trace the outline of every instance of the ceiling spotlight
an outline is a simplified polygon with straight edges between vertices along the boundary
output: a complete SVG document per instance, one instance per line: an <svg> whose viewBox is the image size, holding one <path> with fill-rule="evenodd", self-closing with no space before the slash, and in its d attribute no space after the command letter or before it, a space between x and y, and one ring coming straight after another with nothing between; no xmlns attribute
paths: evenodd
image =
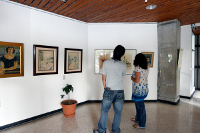
<svg viewBox="0 0 200 133"><path fill-rule="evenodd" d="M67 0L66 0L62 0L60 1L67 2Z"/></svg>
<svg viewBox="0 0 200 133"><path fill-rule="evenodd" d="M156 5L149 5L145 8L149 10L154 9L158 6Z"/></svg>
<svg viewBox="0 0 200 133"><path fill-rule="evenodd" d="M194 32L197 28L198 27L194 24L196 23L192 24L191 23L191 27Z"/></svg>

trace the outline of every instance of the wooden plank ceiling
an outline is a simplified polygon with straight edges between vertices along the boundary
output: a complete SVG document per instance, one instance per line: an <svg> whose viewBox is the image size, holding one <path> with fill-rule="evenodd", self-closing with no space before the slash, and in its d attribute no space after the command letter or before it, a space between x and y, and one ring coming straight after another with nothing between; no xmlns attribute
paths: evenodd
<svg viewBox="0 0 200 133"><path fill-rule="evenodd" d="M181 25L187 25L196 23L200 23L200 0L148 0L145 3L145 0L65 0L25 0L10 0L24 5L25 5L57 14L75 19L86 22L91 23L119 22L162 22L170 20L177 19L181 22ZM147 10L145 7L149 5L157 5L156 9L151 10ZM196 34L200 34L200 27L193 32Z"/></svg>

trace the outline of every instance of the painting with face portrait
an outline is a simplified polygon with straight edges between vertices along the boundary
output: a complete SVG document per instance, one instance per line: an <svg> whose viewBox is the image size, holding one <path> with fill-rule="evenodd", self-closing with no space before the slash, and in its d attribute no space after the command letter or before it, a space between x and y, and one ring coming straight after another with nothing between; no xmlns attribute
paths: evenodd
<svg viewBox="0 0 200 133"><path fill-rule="evenodd" d="M148 67L151 68L153 67L154 56L154 52L140 52L146 56L148 64Z"/></svg>
<svg viewBox="0 0 200 133"><path fill-rule="evenodd" d="M24 76L24 65L23 48L23 43L18 43L4 42L0 42L0 78L14 77L23 76Z"/></svg>

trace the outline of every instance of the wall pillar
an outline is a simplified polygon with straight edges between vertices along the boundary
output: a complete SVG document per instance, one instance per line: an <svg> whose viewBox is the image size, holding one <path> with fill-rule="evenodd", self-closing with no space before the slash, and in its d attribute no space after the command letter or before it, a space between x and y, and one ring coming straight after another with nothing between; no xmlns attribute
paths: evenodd
<svg viewBox="0 0 200 133"><path fill-rule="evenodd" d="M180 71L178 68L178 61L180 45L180 22L176 19L174 20L158 23L158 100L162 100L171 102L176 103L179 101L180 97L179 98L180 82Z"/></svg>

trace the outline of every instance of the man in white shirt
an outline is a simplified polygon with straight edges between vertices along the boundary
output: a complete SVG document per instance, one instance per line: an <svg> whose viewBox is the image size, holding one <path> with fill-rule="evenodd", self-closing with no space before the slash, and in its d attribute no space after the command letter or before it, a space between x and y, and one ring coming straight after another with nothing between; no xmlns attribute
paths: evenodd
<svg viewBox="0 0 200 133"><path fill-rule="evenodd" d="M108 113L110 109L112 102L113 104L113 106L115 113L114 119L112 125L112 132L115 133L120 133L120 131L121 113L123 108L124 100L124 95L123 80L123 76L127 75L126 74L126 65L125 63L121 61L121 57L123 56L125 52L125 48L123 46L119 45L114 49L113 56L113 58L105 61L103 64L102 71L102 80L104 88L104 91L102 103L101 116L99 120L98 127L98 129L94 129L93 132L94 133L106 133L107 125L107 119Z"/></svg>

